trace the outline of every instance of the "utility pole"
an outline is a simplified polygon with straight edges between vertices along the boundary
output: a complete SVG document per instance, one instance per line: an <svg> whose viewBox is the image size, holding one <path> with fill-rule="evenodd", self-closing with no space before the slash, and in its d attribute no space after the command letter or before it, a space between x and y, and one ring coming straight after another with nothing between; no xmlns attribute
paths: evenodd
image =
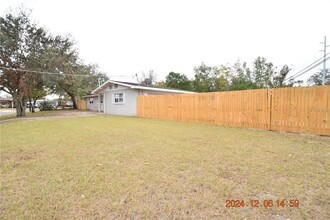
<svg viewBox="0 0 330 220"><path fill-rule="evenodd" d="M321 43L324 43L324 50L322 50L324 53L323 69L322 84L323 85L325 85L325 79L327 71L326 66L326 54L327 56L326 51L327 46L326 41L326 35L324 38L324 42Z"/></svg>
<svg viewBox="0 0 330 220"><path fill-rule="evenodd" d="M98 78L98 85L100 88L101 84L102 82L103 84L103 78L99 77Z"/></svg>

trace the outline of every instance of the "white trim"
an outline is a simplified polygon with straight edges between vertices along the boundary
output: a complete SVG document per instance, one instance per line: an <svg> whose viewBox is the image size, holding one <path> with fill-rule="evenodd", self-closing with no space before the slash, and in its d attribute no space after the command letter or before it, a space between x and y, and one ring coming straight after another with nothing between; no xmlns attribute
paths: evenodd
<svg viewBox="0 0 330 220"><path fill-rule="evenodd" d="M132 86L131 89L138 89L145 90L156 91L160 91L172 93L190 94L194 94L195 92L186 91L180 90L171 89L159 88L148 87L142 86Z"/></svg>
<svg viewBox="0 0 330 220"><path fill-rule="evenodd" d="M101 93L99 93L98 96L98 111L100 114L100 101Z"/></svg>

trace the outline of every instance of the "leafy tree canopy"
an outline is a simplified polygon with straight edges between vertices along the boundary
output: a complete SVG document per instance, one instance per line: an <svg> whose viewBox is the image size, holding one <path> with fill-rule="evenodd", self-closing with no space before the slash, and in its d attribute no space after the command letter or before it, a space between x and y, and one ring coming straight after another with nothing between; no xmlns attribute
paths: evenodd
<svg viewBox="0 0 330 220"><path fill-rule="evenodd" d="M323 73L322 71L317 73L316 73L311 76L308 80L308 84L311 85L322 85L323 79ZM325 75L325 85L330 85L330 75L329 73Z"/></svg>
<svg viewBox="0 0 330 220"><path fill-rule="evenodd" d="M165 83L166 87L179 89L191 91L192 89L192 84L190 80L188 79L186 75L178 73L172 72L170 72L166 77L165 79Z"/></svg>
<svg viewBox="0 0 330 220"><path fill-rule="evenodd" d="M21 116L25 115L26 103L28 98L34 100L49 91L59 94L68 94L71 98L75 109L77 97L88 94L97 84L98 77L107 78L107 76L99 71L96 65L86 65L80 58L73 39L69 36L54 36L49 33L43 28L30 21L29 12L21 10L17 13L9 13L3 17L0 17L0 67L2 67L2 73L0 77L1 90L11 94L16 104L17 116ZM40 72L47 72L52 74L44 74Z"/></svg>
<svg viewBox="0 0 330 220"><path fill-rule="evenodd" d="M42 80L41 75L31 72L22 70L28 70L38 68L42 65L39 61L45 53L46 46L49 41L49 37L45 29L39 27L30 21L28 12L21 11L17 14L8 14L4 17L0 17L0 67L4 68L0 80L1 90L11 94L16 104L16 108L17 116L24 116L26 107L27 98L34 90L34 88L39 86Z"/></svg>

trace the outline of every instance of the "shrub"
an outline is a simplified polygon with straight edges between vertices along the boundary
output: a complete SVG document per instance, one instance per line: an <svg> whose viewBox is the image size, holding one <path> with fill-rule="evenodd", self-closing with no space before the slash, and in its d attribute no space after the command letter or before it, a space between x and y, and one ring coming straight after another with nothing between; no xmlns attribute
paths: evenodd
<svg viewBox="0 0 330 220"><path fill-rule="evenodd" d="M40 108L39 106L40 111L45 111L54 110L55 108L55 107L52 102L46 101L42 102L40 102Z"/></svg>

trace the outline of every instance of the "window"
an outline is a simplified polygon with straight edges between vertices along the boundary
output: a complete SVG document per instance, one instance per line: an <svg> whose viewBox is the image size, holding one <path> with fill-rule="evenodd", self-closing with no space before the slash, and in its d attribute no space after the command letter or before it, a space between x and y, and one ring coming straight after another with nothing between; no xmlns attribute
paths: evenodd
<svg viewBox="0 0 330 220"><path fill-rule="evenodd" d="M113 87L114 89L118 89L118 84L114 84Z"/></svg>
<svg viewBox="0 0 330 220"><path fill-rule="evenodd" d="M113 103L117 104L124 103L124 93L115 93L114 96Z"/></svg>
<svg viewBox="0 0 330 220"><path fill-rule="evenodd" d="M109 86L110 91L111 90L113 89L113 85L111 83Z"/></svg>

